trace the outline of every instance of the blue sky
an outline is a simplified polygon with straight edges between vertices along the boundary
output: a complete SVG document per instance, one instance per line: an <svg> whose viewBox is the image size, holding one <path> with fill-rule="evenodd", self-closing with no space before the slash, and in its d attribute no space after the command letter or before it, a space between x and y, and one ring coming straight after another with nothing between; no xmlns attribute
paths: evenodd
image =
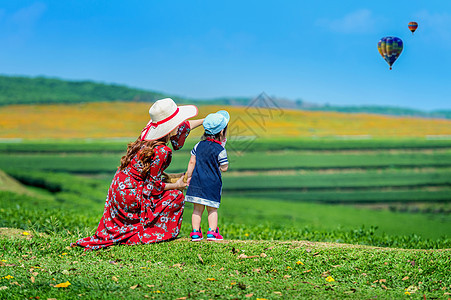
<svg viewBox="0 0 451 300"><path fill-rule="evenodd" d="M451 1L438 0L418 1L335 1L155 1L116 0L102 1L73 0L69 1L0 1L0 73L8 75L45 76L73 80L87 79L107 83L115 83L197 99L230 96L254 97L264 91L271 96L337 105L389 105L427 110L451 108ZM391 71L377 50L377 43L383 36L396 36L404 40L404 49ZM413 36L407 27L409 21L417 21L420 25Z"/></svg>

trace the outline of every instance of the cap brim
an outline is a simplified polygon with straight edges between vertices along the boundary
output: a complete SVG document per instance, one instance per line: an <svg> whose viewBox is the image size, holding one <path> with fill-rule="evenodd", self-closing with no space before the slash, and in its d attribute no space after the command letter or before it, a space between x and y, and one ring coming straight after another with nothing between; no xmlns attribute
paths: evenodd
<svg viewBox="0 0 451 300"><path fill-rule="evenodd" d="M148 141L156 140L161 138L168 134L172 131L178 126L186 120L192 118L198 114L198 110L196 106L192 105L186 105L184 106L178 106L179 111L175 117L168 121L162 124L160 124L156 127L152 127L147 133L146 136L141 136L141 139Z"/></svg>

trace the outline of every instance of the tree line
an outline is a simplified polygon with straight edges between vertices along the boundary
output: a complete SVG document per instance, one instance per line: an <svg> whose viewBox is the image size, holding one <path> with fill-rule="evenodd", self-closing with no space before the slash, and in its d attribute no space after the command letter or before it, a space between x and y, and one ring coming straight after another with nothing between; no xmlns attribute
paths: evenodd
<svg viewBox="0 0 451 300"><path fill-rule="evenodd" d="M249 97L226 97L200 100L186 98L159 92L129 87L124 85L101 83L88 80L80 81L72 81L40 76L36 77L16 76L10 76L0 75L0 105L25 104L77 103L94 102L126 101L143 102L153 102L161 98L170 97L180 104L213 105L220 105L243 106L255 105L254 99ZM429 112L407 108L383 106L339 106L326 104L322 105L305 102L301 100L293 101L272 96L273 106L283 109L292 109L341 112L346 113L366 113L403 116L410 116L451 119L451 110L437 110Z"/></svg>
<svg viewBox="0 0 451 300"><path fill-rule="evenodd" d="M0 105L20 104L61 103L74 103L93 102L116 101L149 101L151 102L166 96L162 93L132 88L123 85L98 83L91 81L70 81L53 78L37 77L0 76Z"/></svg>

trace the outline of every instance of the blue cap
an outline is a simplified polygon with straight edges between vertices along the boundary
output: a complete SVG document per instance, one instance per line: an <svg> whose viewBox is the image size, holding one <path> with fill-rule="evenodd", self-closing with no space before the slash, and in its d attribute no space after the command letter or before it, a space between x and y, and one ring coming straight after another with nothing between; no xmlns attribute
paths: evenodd
<svg viewBox="0 0 451 300"><path fill-rule="evenodd" d="M226 127L230 119L229 113L224 110L222 110L215 113L210 114L204 119L203 124L206 133L209 134L214 135L220 132Z"/></svg>

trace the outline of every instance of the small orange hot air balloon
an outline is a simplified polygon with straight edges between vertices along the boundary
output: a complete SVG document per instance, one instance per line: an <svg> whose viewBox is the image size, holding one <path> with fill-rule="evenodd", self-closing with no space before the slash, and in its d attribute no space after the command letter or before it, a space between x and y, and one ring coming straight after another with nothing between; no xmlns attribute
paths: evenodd
<svg viewBox="0 0 451 300"><path fill-rule="evenodd" d="M409 30L412 32L413 35L416 30L418 26L418 23L416 22L409 22L408 25Z"/></svg>

